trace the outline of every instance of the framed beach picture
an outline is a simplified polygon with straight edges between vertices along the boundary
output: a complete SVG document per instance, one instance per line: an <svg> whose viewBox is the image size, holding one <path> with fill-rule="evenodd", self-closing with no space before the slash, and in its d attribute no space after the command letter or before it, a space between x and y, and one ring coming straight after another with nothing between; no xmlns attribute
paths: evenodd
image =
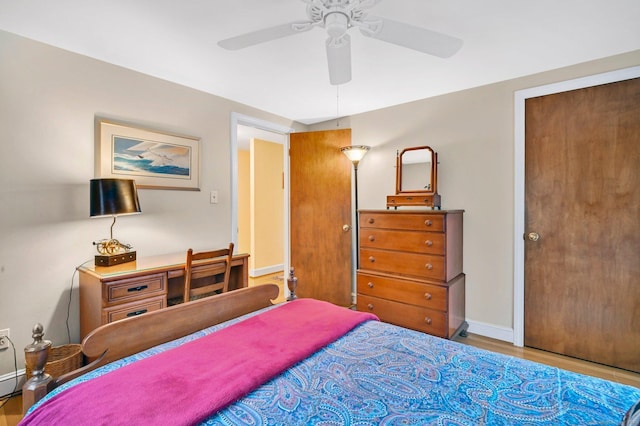
<svg viewBox="0 0 640 426"><path fill-rule="evenodd" d="M164 132L101 119L96 119L96 130L95 171L96 177L109 178L121 178L134 179L138 188L189 190L199 190L200 154L199 155L200 142L199 138L173 134Z"/></svg>

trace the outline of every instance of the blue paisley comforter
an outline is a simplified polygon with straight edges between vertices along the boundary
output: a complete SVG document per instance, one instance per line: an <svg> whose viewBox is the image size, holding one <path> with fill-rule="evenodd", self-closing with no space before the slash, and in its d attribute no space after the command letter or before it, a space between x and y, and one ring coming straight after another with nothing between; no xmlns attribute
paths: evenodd
<svg viewBox="0 0 640 426"><path fill-rule="evenodd" d="M640 389L574 373L516 358L486 351L381 322L369 321L359 326L341 338L208 419L205 425L490 425L618 425L625 413L640 397ZM226 325L220 325L152 349L96 370L53 391L49 397L77 383L105 373L121 366L217 330Z"/></svg>

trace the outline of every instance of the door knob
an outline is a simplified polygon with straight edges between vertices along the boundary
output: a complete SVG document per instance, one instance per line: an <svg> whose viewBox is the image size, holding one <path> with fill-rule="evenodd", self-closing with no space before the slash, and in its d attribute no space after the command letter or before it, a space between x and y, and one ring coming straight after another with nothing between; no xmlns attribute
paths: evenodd
<svg viewBox="0 0 640 426"><path fill-rule="evenodd" d="M527 234L527 239L534 242L539 240L540 236L538 233L534 232L531 232Z"/></svg>
<svg viewBox="0 0 640 426"><path fill-rule="evenodd" d="M344 232L348 232L351 228L351 226L347 224L344 224L342 228Z"/></svg>

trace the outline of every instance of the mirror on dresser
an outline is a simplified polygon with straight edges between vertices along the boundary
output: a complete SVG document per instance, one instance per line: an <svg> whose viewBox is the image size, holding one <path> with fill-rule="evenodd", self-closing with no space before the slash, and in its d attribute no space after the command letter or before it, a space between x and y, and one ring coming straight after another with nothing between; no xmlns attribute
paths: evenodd
<svg viewBox="0 0 640 426"><path fill-rule="evenodd" d="M440 210L441 204L441 198L437 191L437 153L429 146L414 147L406 148L397 153L396 162L396 194L387 196L387 208L392 207L396 208L400 206L425 206Z"/></svg>

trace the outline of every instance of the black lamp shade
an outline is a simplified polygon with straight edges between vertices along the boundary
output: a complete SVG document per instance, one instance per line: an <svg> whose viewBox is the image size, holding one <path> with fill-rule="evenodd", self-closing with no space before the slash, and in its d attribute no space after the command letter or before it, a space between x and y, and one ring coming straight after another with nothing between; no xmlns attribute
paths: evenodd
<svg viewBox="0 0 640 426"><path fill-rule="evenodd" d="M90 216L112 216L139 213L141 212L135 181L130 179L90 179Z"/></svg>

